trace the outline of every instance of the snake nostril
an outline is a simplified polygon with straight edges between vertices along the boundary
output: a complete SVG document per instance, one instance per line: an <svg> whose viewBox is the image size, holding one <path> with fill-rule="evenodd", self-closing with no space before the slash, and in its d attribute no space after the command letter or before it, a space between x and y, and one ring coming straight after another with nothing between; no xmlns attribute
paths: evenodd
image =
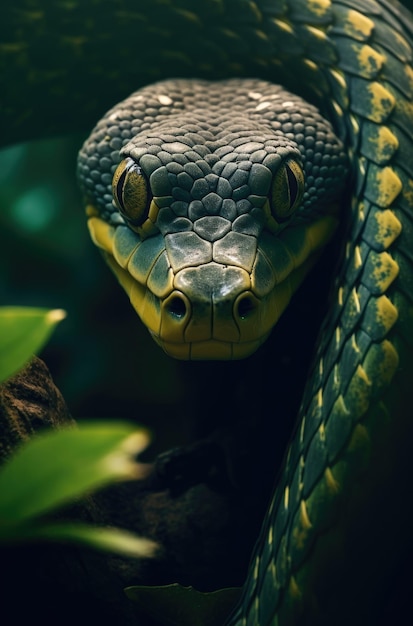
<svg viewBox="0 0 413 626"><path fill-rule="evenodd" d="M183 299L178 296L173 296L169 301L167 305L167 309L170 315L178 319L182 319L185 316L187 309L186 305Z"/></svg>
<svg viewBox="0 0 413 626"><path fill-rule="evenodd" d="M254 310L256 305L253 299L247 295L238 302L237 311L239 318L244 320L252 314Z"/></svg>

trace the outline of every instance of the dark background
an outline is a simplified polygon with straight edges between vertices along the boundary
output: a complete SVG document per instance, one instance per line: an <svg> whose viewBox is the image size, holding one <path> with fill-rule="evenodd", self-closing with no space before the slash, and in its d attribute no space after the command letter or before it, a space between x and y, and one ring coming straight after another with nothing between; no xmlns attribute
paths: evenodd
<svg viewBox="0 0 413 626"><path fill-rule="evenodd" d="M128 299L89 238L83 206L76 182L76 156L85 136L75 135L15 145L0 151L0 304L58 308L66 309L67 317L57 328L42 355L75 418L122 417L150 425L151 429L158 432L157 443L163 447L160 437L166 437L171 441L184 435L176 410L172 424L168 418L169 408L179 402L183 389L175 362L166 356L154 343L129 304ZM162 420L162 428L157 428L158 420Z"/></svg>

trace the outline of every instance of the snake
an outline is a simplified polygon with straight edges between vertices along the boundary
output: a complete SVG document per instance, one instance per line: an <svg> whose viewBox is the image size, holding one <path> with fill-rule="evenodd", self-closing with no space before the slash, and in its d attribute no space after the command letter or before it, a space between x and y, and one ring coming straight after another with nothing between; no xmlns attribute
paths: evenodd
<svg viewBox="0 0 413 626"><path fill-rule="evenodd" d="M64 124L75 127L79 101L83 104L82 119L86 123L105 105L107 109L79 152L78 175L85 199L90 233L154 340L171 357L187 360L246 360L260 350L307 275L317 270L324 248L335 241L338 262L327 311L319 336L292 437L253 555L240 600L225 623L233 626L342 623L335 603L339 577L333 561L344 557L339 547L351 533L351 519L368 496L358 486L381 481L409 438L408 408L413 366L413 257L411 253L413 192L413 17L399 2L388 0L223 0L198 4L163 1L152 3L117 3L94 22L83 18L77 3L58 3L63 26L56 37L70 52L65 66L73 80L76 58L91 65L87 98L75 89L62 92L68 78L52 67L30 75L34 100L29 112L21 101L21 115L4 106L5 135L28 136L40 114L37 90L52 82L45 124L53 133ZM16 11L11 23L38 25L27 39L40 35L49 15L36 3ZM3 45L1 52L18 61L7 70L22 72L25 50L17 43ZM64 100L68 114L63 121L55 106ZM119 24L120 40L110 23L111 16Z"/></svg>

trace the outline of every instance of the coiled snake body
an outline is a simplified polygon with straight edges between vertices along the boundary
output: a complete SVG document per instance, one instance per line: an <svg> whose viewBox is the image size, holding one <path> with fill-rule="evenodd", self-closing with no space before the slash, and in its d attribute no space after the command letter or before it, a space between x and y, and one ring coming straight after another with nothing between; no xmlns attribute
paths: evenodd
<svg viewBox="0 0 413 626"><path fill-rule="evenodd" d="M91 232L154 338L167 352L178 358L209 359L242 358L259 348L337 226L344 238L342 262L300 409L298 424L253 558L243 597L228 623L252 625L314 623L309 616L324 594L319 578L330 572L327 556L344 536L349 521L342 508L353 511L357 482L364 471L379 472L382 451L408 436L408 386L412 376L413 282L412 230L413 184L413 121L412 16L397 3L384 0L274 0L269 1L220 3L220 23L209 35L203 30L200 44L211 55L198 62L201 77L211 79L254 72L272 81L235 79L214 83L190 80L165 81L142 89L109 111L97 126L79 154L79 176L87 199ZM197 30L205 22L209 4L198 7L183 3L174 8L166 3L173 16ZM182 69L191 46L194 35L188 32L188 43L175 40L177 68ZM228 54L220 69L215 59L226 45ZM158 34L161 42L168 25L161 18ZM141 46L141 65L148 63L147 46ZM155 50L156 24L147 36ZM196 74L192 65L180 74ZM307 105L296 93L315 104ZM284 84L289 92L272 83Z"/></svg>

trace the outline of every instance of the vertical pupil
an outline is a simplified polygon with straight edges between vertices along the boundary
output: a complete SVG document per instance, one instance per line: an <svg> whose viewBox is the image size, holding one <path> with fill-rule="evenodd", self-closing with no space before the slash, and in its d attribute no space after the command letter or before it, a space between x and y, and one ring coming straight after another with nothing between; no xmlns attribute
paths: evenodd
<svg viewBox="0 0 413 626"><path fill-rule="evenodd" d="M297 180L294 174L288 165L286 164L285 166L286 170L290 196L290 208L293 206L298 196L298 185Z"/></svg>
<svg viewBox="0 0 413 626"><path fill-rule="evenodd" d="M124 212L126 210L125 209L123 201L123 189L127 173L128 173L128 169L126 166L125 168L120 176L116 186L116 193L118 202L121 207Z"/></svg>

